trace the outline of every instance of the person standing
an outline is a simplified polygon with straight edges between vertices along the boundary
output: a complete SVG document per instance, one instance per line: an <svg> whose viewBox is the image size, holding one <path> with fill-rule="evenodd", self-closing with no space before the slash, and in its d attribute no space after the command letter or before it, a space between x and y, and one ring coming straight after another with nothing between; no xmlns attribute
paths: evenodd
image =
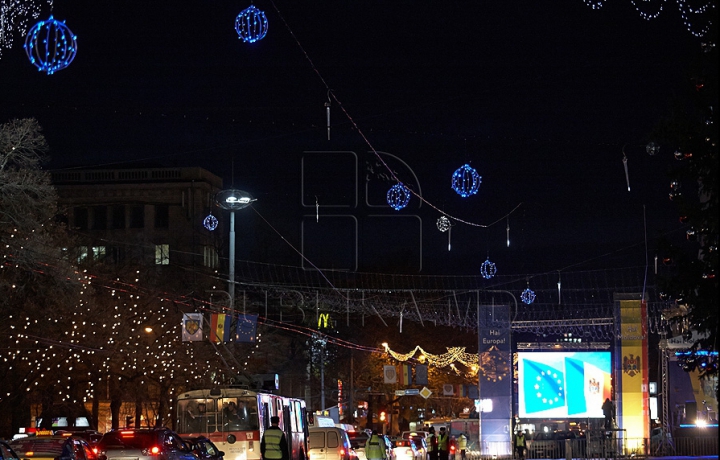
<svg viewBox="0 0 720 460"><path fill-rule="evenodd" d="M383 440L379 435L377 430L373 430L370 437L367 441L365 447L365 455L368 460L385 460L387 457L387 453L385 444Z"/></svg>
<svg viewBox="0 0 720 460"><path fill-rule="evenodd" d="M460 452L460 454L461 460L466 460L466 455L467 441L468 439L465 433L461 433L457 440L457 445Z"/></svg>
<svg viewBox="0 0 720 460"><path fill-rule="evenodd" d="M520 460L525 460L526 442L525 432L520 431L516 434L515 441L515 450L517 454L517 458Z"/></svg>
<svg viewBox="0 0 720 460"><path fill-rule="evenodd" d="M428 460L438 460L438 439L435 433L435 428L431 426L428 430L429 434L426 440L427 444Z"/></svg>
<svg viewBox="0 0 720 460"><path fill-rule="evenodd" d="M602 408L603 414L605 419L604 424L606 430L614 429L615 425L615 406L612 401L607 397L604 403L603 402Z"/></svg>
<svg viewBox="0 0 720 460"><path fill-rule="evenodd" d="M284 432L279 427L279 416L273 416L270 418L271 426L264 431L260 445L260 452L263 460L289 460L288 445Z"/></svg>
<svg viewBox="0 0 720 460"><path fill-rule="evenodd" d="M441 427L437 438L438 444L438 460L449 460L449 437L446 431L446 427Z"/></svg>

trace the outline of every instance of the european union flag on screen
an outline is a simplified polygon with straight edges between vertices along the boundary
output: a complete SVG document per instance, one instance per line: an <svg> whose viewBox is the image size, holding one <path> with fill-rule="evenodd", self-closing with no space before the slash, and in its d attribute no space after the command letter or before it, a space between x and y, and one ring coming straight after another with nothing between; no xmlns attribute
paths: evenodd
<svg viewBox="0 0 720 460"><path fill-rule="evenodd" d="M236 342L253 343L256 341L257 320L258 316L257 315L241 314L238 317L236 331Z"/></svg>
<svg viewBox="0 0 720 460"><path fill-rule="evenodd" d="M565 362L567 378L567 386L570 391L567 391L568 411L568 415L572 416L575 414L587 412L587 406L585 396L585 372L584 363L578 359L566 358Z"/></svg>
<svg viewBox="0 0 720 460"><path fill-rule="evenodd" d="M538 412L565 406L565 391L564 376L562 371L546 364L527 360L524 361L525 381L524 391L525 395L525 406L528 413Z"/></svg>

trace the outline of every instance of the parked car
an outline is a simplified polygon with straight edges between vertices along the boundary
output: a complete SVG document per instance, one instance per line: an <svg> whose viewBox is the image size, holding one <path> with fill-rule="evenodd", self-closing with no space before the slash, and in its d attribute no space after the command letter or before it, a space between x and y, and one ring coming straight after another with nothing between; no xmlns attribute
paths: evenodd
<svg viewBox="0 0 720 460"><path fill-rule="evenodd" d="M309 427L308 452L308 456L309 460L350 460L358 453L353 451L347 432L343 429L335 427Z"/></svg>
<svg viewBox="0 0 720 460"><path fill-rule="evenodd" d="M352 448L355 452L358 460L366 460L365 449L365 445L369 437L365 432L359 431L361 432L348 432L350 443Z"/></svg>
<svg viewBox="0 0 720 460"><path fill-rule="evenodd" d="M211 440L204 436L199 436L197 437L193 437L183 438L197 457L201 460L223 460L225 452L218 449L216 445Z"/></svg>
<svg viewBox="0 0 720 460"><path fill-rule="evenodd" d="M101 440L94 446L98 456L98 460L126 460L130 458L137 460L198 460L191 448L178 434L167 428L132 429L114 430L104 434Z"/></svg>
<svg viewBox="0 0 720 460"><path fill-rule="evenodd" d="M395 460L426 460L422 452L417 447L413 439L403 438L398 438L393 441L393 453Z"/></svg>
<svg viewBox="0 0 720 460"><path fill-rule="evenodd" d="M45 460L54 460L61 457L64 460L97 460L96 454L85 440L77 437L57 436L38 436L19 438L9 442L9 445L20 459Z"/></svg>
<svg viewBox="0 0 720 460"><path fill-rule="evenodd" d="M12 448L7 441L0 440L0 460L20 460L17 454Z"/></svg>

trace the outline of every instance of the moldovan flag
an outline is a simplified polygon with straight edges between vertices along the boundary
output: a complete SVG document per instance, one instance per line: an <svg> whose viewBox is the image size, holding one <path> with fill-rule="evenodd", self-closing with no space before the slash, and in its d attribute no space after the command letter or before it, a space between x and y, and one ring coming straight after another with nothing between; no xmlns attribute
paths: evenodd
<svg viewBox="0 0 720 460"><path fill-rule="evenodd" d="M384 383L387 384L393 384L397 383L397 372L395 366L391 365L385 365L384 368Z"/></svg>
<svg viewBox="0 0 720 460"><path fill-rule="evenodd" d="M202 329L203 321L203 317L201 313L184 313L182 323L182 341L201 341L203 337Z"/></svg>
<svg viewBox="0 0 720 460"><path fill-rule="evenodd" d="M401 364L399 367L398 379L398 383L405 385L410 385L412 382L412 369L410 364Z"/></svg>
<svg viewBox="0 0 720 460"><path fill-rule="evenodd" d="M253 343L255 342L256 338L257 321L258 317L257 315L244 314L240 314L238 318L236 330L236 342Z"/></svg>
<svg viewBox="0 0 720 460"><path fill-rule="evenodd" d="M212 313L211 318L210 341L218 343L230 341L230 330L231 316L221 313Z"/></svg>

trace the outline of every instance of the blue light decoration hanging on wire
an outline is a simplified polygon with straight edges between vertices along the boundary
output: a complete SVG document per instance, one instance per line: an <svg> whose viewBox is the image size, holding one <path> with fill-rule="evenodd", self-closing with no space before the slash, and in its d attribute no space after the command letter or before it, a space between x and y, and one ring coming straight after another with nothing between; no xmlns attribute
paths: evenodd
<svg viewBox="0 0 720 460"><path fill-rule="evenodd" d="M388 190L386 198L388 203L391 207L397 211L402 209L407 206L410 200L411 195L409 190L401 183L399 183L394 185Z"/></svg>
<svg viewBox="0 0 720 460"><path fill-rule="evenodd" d="M451 186L455 192L464 198L477 193L482 179L475 169L466 164L465 164L453 173Z"/></svg>
<svg viewBox="0 0 720 460"><path fill-rule="evenodd" d="M253 43L265 37L268 29L268 23L265 13L251 4L251 6L240 12L235 21L235 29L240 39L247 43Z"/></svg>
<svg viewBox="0 0 720 460"><path fill-rule="evenodd" d="M482 276L486 279L490 279L495 276L497 270L496 265L487 258L485 262L482 263L480 271Z"/></svg>
<svg viewBox="0 0 720 460"><path fill-rule="evenodd" d="M211 214L210 214L203 220L203 225L206 229L210 231L213 231L217 228L218 224L218 220L216 217Z"/></svg>
<svg viewBox="0 0 720 460"><path fill-rule="evenodd" d="M536 298L536 294L529 288L529 284L528 282L528 286L521 294L521 301L528 305L533 303Z"/></svg>
<svg viewBox="0 0 720 460"><path fill-rule="evenodd" d="M77 38L66 25L64 21L58 21L51 16L47 20L36 23L27 33L24 47L29 60L40 71L50 75L68 66L76 56L77 50Z"/></svg>

